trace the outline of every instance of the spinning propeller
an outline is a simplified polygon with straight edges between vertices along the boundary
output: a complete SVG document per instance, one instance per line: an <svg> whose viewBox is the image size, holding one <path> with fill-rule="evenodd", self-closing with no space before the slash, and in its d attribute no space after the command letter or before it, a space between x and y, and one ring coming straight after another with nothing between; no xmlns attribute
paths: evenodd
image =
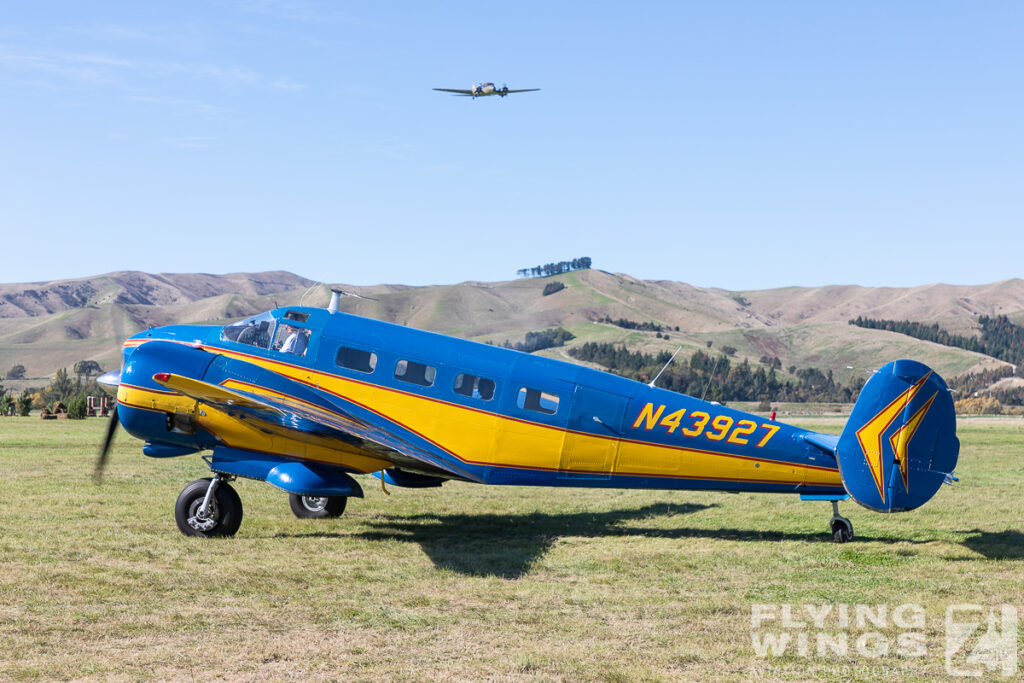
<svg viewBox="0 0 1024 683"><path fill-rule="evenodd" d="M97 483L101 482L115 434L119 423L116 397L120 381L120 371L112 371L100 376L97 380L98 384L109 394L115 397L114 405L96 464L93 476Z"/></svg>

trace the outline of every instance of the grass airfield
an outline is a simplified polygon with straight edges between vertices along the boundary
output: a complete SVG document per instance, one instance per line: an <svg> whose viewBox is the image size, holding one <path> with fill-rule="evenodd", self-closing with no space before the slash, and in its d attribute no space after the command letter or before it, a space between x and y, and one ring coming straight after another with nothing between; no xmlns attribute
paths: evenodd
<svg viewBox="0 0 1024 683"><path fill-rule="evenodd" d="M829 503L801 503L796 496L678 492L486 487L447 483L442 489L382 491L376 479L362 478L367 498L351 500L343 518L326 521L297 520L290 513L285 495L259 482L234 482L246 509L241 531L232 539L199 539L180 536L173 521L173 502L186 483L209 472L197 456L159 461L142 456L140 442L120 432L102 487L89 477L106 420L44 421L34 418L0 418L0 679L137 679L576 680L801 680L817 678L871 680L893 675L909 680L945 678L945 609L959 603L1024 606L1024 419L960 419L960 485L945 488L919 511L886 517L845 502L840 510L855 523L856 541L834 545L827 530ZM758 656L752 644L751 606L765 604L921 605L926 615L924 657L849 654ZM827 417L789 420L814 429L838 433L843 420ZM881 637L894 643L900 631L890 622Z"/></svg>

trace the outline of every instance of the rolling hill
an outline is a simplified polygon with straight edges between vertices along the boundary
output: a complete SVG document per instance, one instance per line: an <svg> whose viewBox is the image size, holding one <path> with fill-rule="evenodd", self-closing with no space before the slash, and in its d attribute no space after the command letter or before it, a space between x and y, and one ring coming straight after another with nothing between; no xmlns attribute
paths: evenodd
<svg viewBox="0 0 1024 683"><path fill-rule="evenodd" d="M622 342L637 350L654 351L684 346L684 354L698 348L731 346L755 363L764 355L779 357L784 366L829 368L843 384L895 358L915 357L948 376L1002 364L993 358L884 331L851 327L846 321L857 316L935 322L959 335L975 333L978 314L1004 314L1016 321L1024 320L1024 281L1015 279L982 286L931 285L912 288L877 288L838 286L734 292L670 281L647 281L597 270L585 270L544 278L420 287L381 285L368 287L340 286L369 298L343 297L343 310L405 325L493 343L522 340L526 332L561 325L577 336L572 345L590 341ZM0 373L19 363L27 368L26 385L42 385L57 369L85 359L96 360L106 369L118 367L120 343L131 333L153 326L187 322L218 323L250 315L280 305L327 305L330 287L287 272L221 275L120 272L95 277L41 283L0 285ZM669 338L597 321L607 318L660 323ZM565 283L564 290L543 297L541 289L553 279ZM542 352L568 359L564 348Z"/></svg>

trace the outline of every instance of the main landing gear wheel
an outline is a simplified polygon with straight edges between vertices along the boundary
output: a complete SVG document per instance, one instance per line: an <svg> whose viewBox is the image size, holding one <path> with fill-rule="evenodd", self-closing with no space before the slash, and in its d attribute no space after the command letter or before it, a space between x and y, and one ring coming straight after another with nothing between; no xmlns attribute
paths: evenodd
<svg viewBox="0 0 1024 683"><path fill-rule="evenodd" d="M239 529L243 515L242 503L236 491L227 483L227 479L218 474L211 478L205 478L194 481L184 488L177 500L175 507L175 520L180 531L187 536L209 537L220 536L233 536Z"/></svg>
<svg viewBox="0 0 1024 683"><path fill-rule="evenodd" d="M830 526L833 536L834 543L845 543L853 540L854 534L852 522L838 513L838 501L832 501L833 511L833 515L830 521Z"/></svg>
<svg viewBox="0 0 1024 683"><path fill-rule="evenodd" d="M341 516L345 509L347 502L347 496L335 496L331 497L303 496L289 493L289 504L294 515L299 518L308 519L314 519L335 518Z"/></svg>

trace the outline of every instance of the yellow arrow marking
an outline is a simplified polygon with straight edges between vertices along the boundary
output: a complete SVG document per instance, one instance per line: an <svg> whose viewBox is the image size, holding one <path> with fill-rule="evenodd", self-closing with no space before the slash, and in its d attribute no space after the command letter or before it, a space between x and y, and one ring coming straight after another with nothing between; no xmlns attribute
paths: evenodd
<svg viewBox="0 0 1024 683"><path fill-rule="evenodd" d="M938 392L928 399L925 405L914 414L909 421L890 437L890 443L893 447L907 493L909 492L908 451L910 442L931 406Z"/></svg>
<svg viewBox="0 0 1024 683"><path fill-rule="evenodd" d="M883 503L885 502L885 489L883 479L883 447L882 438L884 433L914 398L928 378L933 374L929 371L913 385L898 396L880 412L860 428L856 433L860 447L864 454Z"/></svg>

